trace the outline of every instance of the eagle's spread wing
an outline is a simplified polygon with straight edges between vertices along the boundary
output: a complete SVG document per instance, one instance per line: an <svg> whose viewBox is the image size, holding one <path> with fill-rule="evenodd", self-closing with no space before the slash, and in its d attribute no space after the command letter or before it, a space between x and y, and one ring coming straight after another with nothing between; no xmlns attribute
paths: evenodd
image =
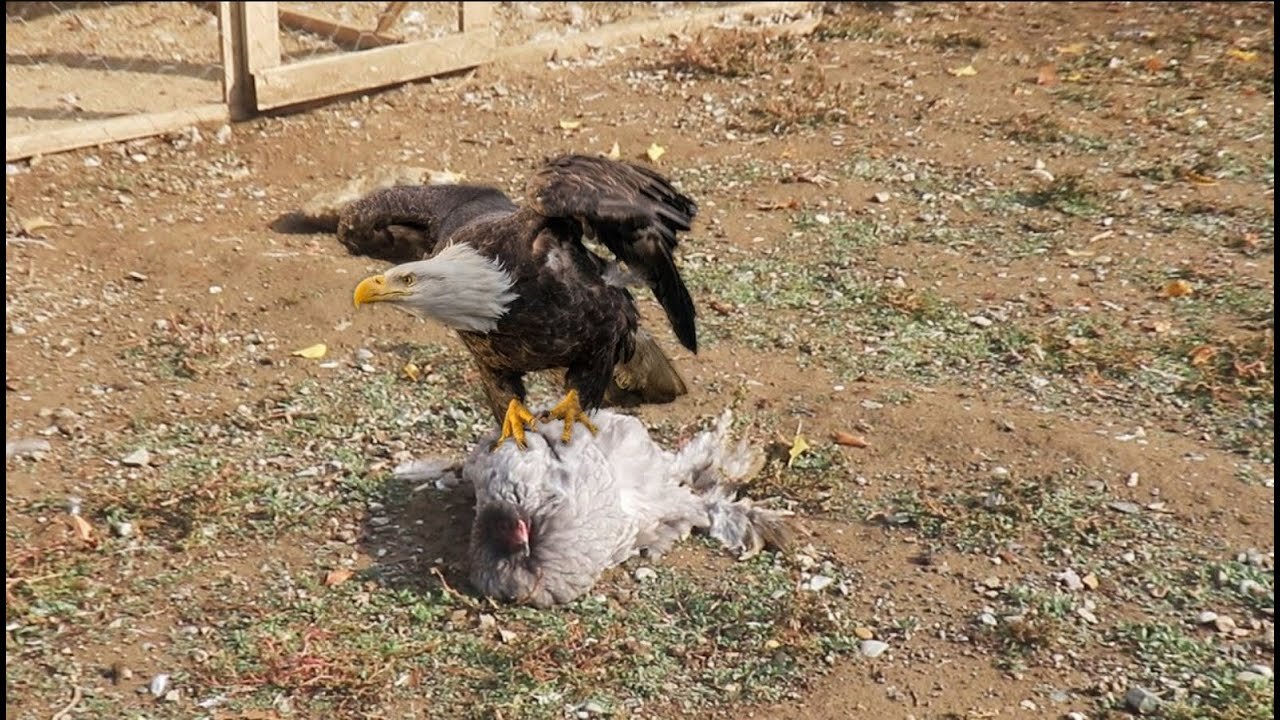
<svg viewBox="0 0 1280 720"><path fill-rule="evenodd" d="M396 186L375 191L345 207L339 217L338 238L352 254L364 255L398 264L422 259L433 254L453 232L475 219L486 215L515 212L516 207L506 195L494 188L468 185L439 185L435 186Z"/></svg>
<svg viewBox="0 0 1280 720"><path fill-rule="evenodd" d="M530 207L546 217L573 218L585 223L611 252L644 278L663 307L681 343L692 352L697 352L696 312L692 299L676 267L673 256L678 232L689 231L698 208L692 199L678 191L660 174L643 166L591 156L569 155L550 160L534 173L527 186L527 197Z"/></svg>

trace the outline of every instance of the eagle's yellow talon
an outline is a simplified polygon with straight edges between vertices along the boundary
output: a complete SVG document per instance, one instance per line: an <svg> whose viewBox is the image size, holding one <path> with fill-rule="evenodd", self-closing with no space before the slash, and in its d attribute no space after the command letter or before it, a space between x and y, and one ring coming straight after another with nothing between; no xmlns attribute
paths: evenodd
<svg viewBox="0 0 1280 720"><path fill-rule="evenodd" d="M556 419L564 420L564 429L562 435L562 443L567 444L571 441L573 425L577 422L583 424L593 435L597 434L598 430L583 411L580 405L578 391L570 390L561 402L549 411L549 417Z"/></svg>
<svg viewBox="0 0 1280 720"><path fill-rule="evenodd" d="M526 427L532 429L536 427L536 420L532 413L516 398L512 398L510 402L503 422L501 435L492 448L491 452L496 451L508 438L512 439L520 449L526 449L525 431Z"/></svg>

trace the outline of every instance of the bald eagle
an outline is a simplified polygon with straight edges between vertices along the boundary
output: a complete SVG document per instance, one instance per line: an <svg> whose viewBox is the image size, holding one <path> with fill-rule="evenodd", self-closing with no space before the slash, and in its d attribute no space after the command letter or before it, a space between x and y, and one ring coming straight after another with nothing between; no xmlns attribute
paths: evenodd
<svg viewBox="0 0 1280 720"><path fill-rule="evenodd" d="M657 172L640 165L584 155L566 155L545 162L528 180L523 208L496 188L474 185L408 186L379 190L347 206L339 217L338 238L352 252L402 263L361 281L354 290L354 306L384 302L454 329L477 363L490 409L502 429L495 448L510 438L525 448L525 430L537 425L526 405L525 373L563 368L566 395L548 414L564 422L563 440L569 443L575 421L596 432L588 416L609 400L612 404L670 402L688 389L658 344L639 325L639 313L618 263L603 258L583 245L584 234L591 234L653 290L683 347L697 353L696 307L673 259L678 233L689 230L698 206Z"/></svg>

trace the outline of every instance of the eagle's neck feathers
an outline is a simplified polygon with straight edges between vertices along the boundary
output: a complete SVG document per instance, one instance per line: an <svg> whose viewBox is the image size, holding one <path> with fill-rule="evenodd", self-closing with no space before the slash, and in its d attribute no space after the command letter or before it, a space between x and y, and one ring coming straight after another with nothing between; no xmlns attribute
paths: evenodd
<svg viewBox="0 0 1280 720"><path fill-rule="evenodd" d="M396 304L414 315L432 318L453 329L474 332L489 332L495 329L498 322L506 313L510 304L517 296L512 290L514 281L498 261L481 254L467 243L452 243L428 259L398 266L395 270L412 272L417 277L413 293Z"/></svg>

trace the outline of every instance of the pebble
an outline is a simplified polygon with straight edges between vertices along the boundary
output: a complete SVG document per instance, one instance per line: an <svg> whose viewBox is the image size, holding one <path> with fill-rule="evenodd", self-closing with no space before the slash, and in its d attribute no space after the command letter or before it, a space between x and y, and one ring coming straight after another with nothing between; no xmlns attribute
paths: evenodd
<svg viewBox="0 0 1280 720"><path fill-rule="evenodd" d="M6 459L17 457L35 457L43 453L48 453L51 449L51 445L47 440L36 438L34 439L22 439L6 443Z"/></svg>
<svg viewBox="0 0 1280 720"><path fill-rule="evenodd" d="M131 271L126 276L128 279L140 282L146 281L148 278L145 274L135 271Z"/></svg>
<svg viewBox="0 0 1280 720"><path fill-rule="evenodd" d="M647 567L639 567L634 572L634 576L637 581L641 582L645 582L656 578L657 573L654 569Z"/></svg>
<svg viewBox="0 0 1280 720"><path fill-rule="evenodd" d="M1065 586L1068 590L1075 591L1079 591L1084 589L1084 584L1078 573L1070 569L1069 568L1056 576Z"/></svg>
<svg viewBox="0 0 1280 720"><path fill-rule="evenodd" d="M1088 720L1088 717L1084 713L1073 711L1066 714L1067 720Z"/></svg>
<svg viewBox="0 0 1280 720"><path fill-rule="evenodd" d="M374 355L373 352L365 348L356 349L355 356L358 362L364 362L372 359Z"/></svg>
<svg viewBox="0 0 1280 720"><path fill-rule="evenodd" d="M148 691L154 696L158 698L164 696L168 690L170 679L170 675L166 673L161 673L154 676L148 685Z"/></svg>
<svg viewBox="0 0 1280 720"><path fill-rule="evenodd" d="M1001 466L996 466L991 469L991 474L993 478L1004 478L1009 476L1010 472L1008 468Z"/></svg>
<svg viewBox="0 0 1280 720"><path fill-rule="evenodd" d="M1126 487L1137 487L1139 480L1139 472L1131 472L1126 480Z"/></svg>
<svg viewBox="0 0 1280 720"><path fill-rule="evenodd" d="M874 636L873 632L870 628L859 626L854 629L855 636L862 640L871 640Z"/></svg>
<svg viewBox="0 0 1280 720"><path fill-rule="evenodd" d="M984 612L979 615L979 620L983 625L992 626L996 626L998 622L997 618L991 612Z"/></svg>
<svg viewBox="0 0 1280 720"><path fill-rule="evenodd" d="M982 315L975 315L968 318L969 322L974 325L981 327L990 327L994 321Z"/></svg>
<svg viewBox="0 0 1280 720"><path fill-rule="evenodd" d="M212 295L216 295L222 293L223 289L222 287L217 285L209 286L208 292Z"/></svg>
<svg viewBox="0 0 1280 720"><path fill-rule="evenodd" d="M813 575L808 581L805 587L809 590L815 592L820 592L829 586L834 582L833 578L821 575Z"/></svg>
<svg viewBox="0 0 1280 720"><path fill-rule="evenodd" d="M1218 631L1224 633L1233 632L1236 628L1236 624L1232 618L1228 616L1218 616L1213 622L1213 624Z"/></svg>
<svg viewBox="0 0 1280 720"><path fill-rule="evenodd" d="M1269 679L1273 678L1273 671L1271 667L1263 664L1253 664L1248 667L1248 671L1259 675Z"/></svg>
<svg viewBox="0 0 1280 720"><path fill-rule="evenodd" d="M1108 507L1119 512L1127 514L1138 514L1141 510L1140 506L1135 503L1126 501L1112 501L1108 503Z"/></svg>
<svg viewBox="0 0 1280 720"><path fill-rule="evenodd" d="M876 640L865 640L860 645L860 653L867 658L876 658L885 652L890 647L887 643Z"/></svg>
<svg viewBox="0 0 1280 720"><path fill-rule="evenodd" d="M132 467L140 467L149 465L151 461L151 454L145 449L139 449L121 458L120 461L124 465Z"/></svg>
<svg viewBox="0 0 1280 720"><path fill-rule="evenodd" d="M1206 625L1214 623L1219 618L1216 612L1209 610L1204 610L1197 615L1196 622L1199 624Z"/></svg>
<svg viewBox="0 0 1280 720"><path fill-rule="evenodd" d="M1139 715L1146 715L1155 713L1161 705L1161 700L1157 695L1139 686L1133 686L1126 692L1125 701L1128 706Z"/></svg>
<svg viewBox="0 0 1280 720"><path fill-rule="evenodd" d="M883 204L888 203L891 198L891 194L887 192L882 191L874 194L873 198L875 202Z"/></svg>
<svg viewBox="0 0 1280 720"><path fill-rule="evenodd" d="M1240 683L1257 684L1262 684L1271 678L1262 674L1253 672L1250 670L1244 670L1239 672L1235 676L1235 680Z"/></svg>

